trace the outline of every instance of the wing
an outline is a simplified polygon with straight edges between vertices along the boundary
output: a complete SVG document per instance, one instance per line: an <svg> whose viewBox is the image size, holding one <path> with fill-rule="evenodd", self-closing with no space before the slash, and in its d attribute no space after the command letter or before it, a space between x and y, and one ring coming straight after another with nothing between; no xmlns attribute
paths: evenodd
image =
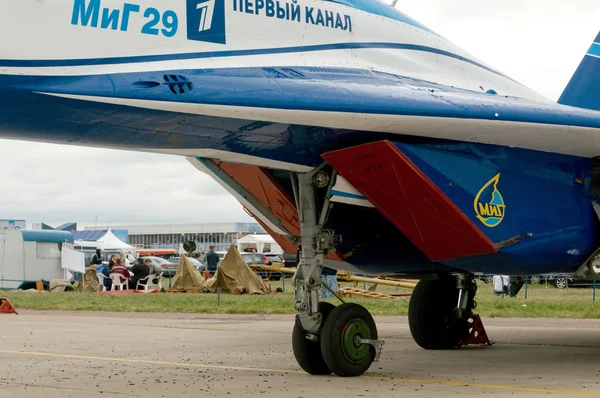
<svg viewBox="0 0 600 398"><path fill-rule="evenodd" d="M279 68L248 68L178 71L173 76L159 72L85 77L28 77L26 84L34 91L66 97L178 112L294 124L379 132L501 145L589 157L600 156L600 112L559 105L551 102L539 102L496 94L492 88L477 92L395 75L367 70L318 67L283 67Z"/></svg>

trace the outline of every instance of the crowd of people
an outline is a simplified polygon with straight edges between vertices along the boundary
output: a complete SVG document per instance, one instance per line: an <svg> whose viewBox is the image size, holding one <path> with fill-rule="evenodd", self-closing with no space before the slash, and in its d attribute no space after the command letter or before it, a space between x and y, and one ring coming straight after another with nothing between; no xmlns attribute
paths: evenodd
<svg viewBox="0 0 600 398"><path fill-rule="evenodd" d="M107 290L111 290L112 284L111 274L117 274L121 283L127 283L129 289L136 289L139 281L147 279L151 275L156 275L151 282L158 284L158 276L160 272L149 259L144 260L140 258L134 266L129 271L126 265L125 255L121 255L118 259L114 254L110 259L107 265L102 262L102 253L101 249L97 249L91 264L96 266L96 272L104 275L103 282Z"/></svg>

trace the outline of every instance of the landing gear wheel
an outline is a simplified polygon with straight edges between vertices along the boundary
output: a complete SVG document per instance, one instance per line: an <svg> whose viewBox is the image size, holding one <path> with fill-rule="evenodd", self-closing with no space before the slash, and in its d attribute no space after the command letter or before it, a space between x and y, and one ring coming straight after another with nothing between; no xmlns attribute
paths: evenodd
<svg viewBox="0 0 600 398"><path fill-rule="evenodd" d="M458 319L452 314L458 299L458 292L454 279L450 278L435 280L423 280L419 282L414 290L409 303L409 325L412 336L415 342L424 349L450 349L458 347L459 343L468 336L469 326L467 319Z"/></svg>
<svg viewBox="0 0 600 398"><path fill-rule="evenodd" d="M297 317L295 323L293 330L292 337L292 346L295 357L298 363L303 370L312 375L329 375L331 371L325 362L321 350L321 345L319 341L311 341L306 338L307 334L303 328ZM319 307L325 321L331 312L336 308L333 304L326 302L320 302Z"/></svg>
<svg viewBox="0 0 600 398"><path fill-rule="evenodd" d="M377 330L372 315L363 307L353 303L346 303L335 308L324 322L321 333L321 347L324 361L332 372L341 377L352 377L362 375L371 365L375 358L375 350L372 345L360 343L361 339L377 340Z"/></svg>

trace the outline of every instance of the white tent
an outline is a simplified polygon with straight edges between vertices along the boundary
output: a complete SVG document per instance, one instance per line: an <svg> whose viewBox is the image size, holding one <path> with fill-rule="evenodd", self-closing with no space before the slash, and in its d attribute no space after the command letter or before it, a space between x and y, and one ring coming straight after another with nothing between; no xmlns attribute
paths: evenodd
<svg viewBox="0 0 600 398"><path fill-rule="evenodd" d="M136 252L136 248L122 241L114 235L114 233L109 229L105 235L96 242L96 247L100 248L105 251L118 251L122 252L127 255L128 254L135 257Z"/></svg>
<svg viewBox="0 0 600 398"><path fill-rule="evenodd" d="M283 252L282 248L280 247L270 235L264 234L254 234L252 235L248 235L242 238L237 241L237 248L239 252L243 252L247 249L255 249L259 253L264 253L266 252L276 254L282 254Z"/></svg>

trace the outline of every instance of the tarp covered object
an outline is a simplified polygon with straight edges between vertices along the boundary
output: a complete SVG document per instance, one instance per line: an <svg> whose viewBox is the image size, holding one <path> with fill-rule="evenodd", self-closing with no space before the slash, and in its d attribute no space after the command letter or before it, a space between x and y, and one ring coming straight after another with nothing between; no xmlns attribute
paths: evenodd
<svg viewBox="0 0 600 398"><path fill-rule="evenodd" d="M177 271L172 284L172 288L175 289L203 288L205 284L205 280L200 273L189 260L185 255L183 255L177 268Z"/></svg>
<svg viewBox="0 0 600 398"><path fill-rule="evenodd" d="M50 281L49 290L52 292L64 292L68 287L72 287L71 283L68 280L54 279Z"/></svg>
<svg viewBox="0 0 600 398"><path fill-rule="evenodd" d="M98 289L98 280L96 274L96 267L97 266L94 265L87 267L85 273L85 280L84 291L89 292L96 292Z"/></svg>
<svg viewBox="0 0 600 398"><path fill-rule="evenodd" d="M217 287L221 287L222 291L237 294L249 293L250 294L259 294L268 293L268 289L260 277L253 272L243 259L234 245L232 245L219 266L214 277L206 281L205 285L211 292L215 292Z"/></svg>

